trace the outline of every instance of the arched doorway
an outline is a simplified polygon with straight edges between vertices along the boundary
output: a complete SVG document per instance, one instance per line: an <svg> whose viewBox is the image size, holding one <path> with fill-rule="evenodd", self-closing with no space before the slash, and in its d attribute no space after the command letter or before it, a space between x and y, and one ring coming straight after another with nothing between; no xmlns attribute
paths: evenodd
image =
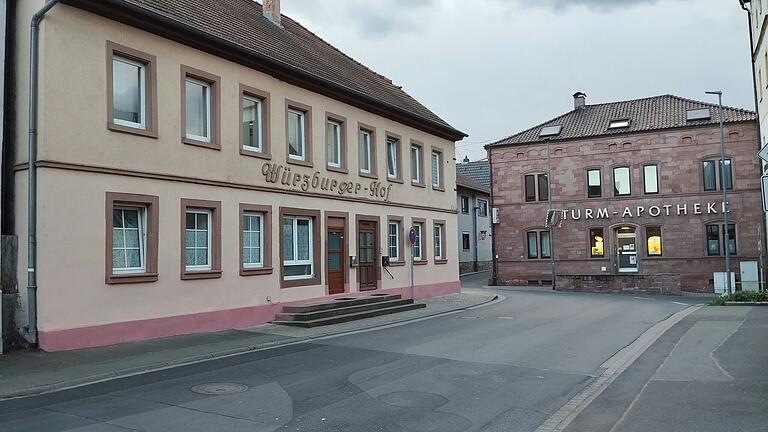
<svg viewBox="0 0 768 432"><path fill-rule="evenodd" d="M616 249L616 258L617 268L619 273L633 273L638 271L638 257L637 230L632 227L625 226L615 229Z"/></svg>

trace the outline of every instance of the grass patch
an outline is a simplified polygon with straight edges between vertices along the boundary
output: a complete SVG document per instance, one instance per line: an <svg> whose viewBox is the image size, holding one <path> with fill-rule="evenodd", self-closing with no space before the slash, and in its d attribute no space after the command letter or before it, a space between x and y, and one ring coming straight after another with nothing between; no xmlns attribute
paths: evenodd
<svg viewBox="0 0 768 432"><path fill-rule="evenodd" d="M723 306L727 302L768 302L768 292L764 291L760 292L737 291L729 295L725 295L717 298L709 303L710 306Z"/></svg>

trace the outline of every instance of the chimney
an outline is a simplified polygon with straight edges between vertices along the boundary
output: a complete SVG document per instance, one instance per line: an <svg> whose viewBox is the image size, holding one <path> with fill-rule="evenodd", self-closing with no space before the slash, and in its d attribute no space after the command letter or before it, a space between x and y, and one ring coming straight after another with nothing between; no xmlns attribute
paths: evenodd
<svg viewBox="0 0 768 432"><path fill-rule="evenodd" d="M586 99L587 95L585 93L581 92L577 92L573 95L574 101L574 109L577 109L584 108L586 104Z"/></svg>
<svg viewBox="0 0 768 432"><path fill-rule="evenodd" d="M278 26L281 26L280 0L263 0L263 13L265 17Z"/></svg>

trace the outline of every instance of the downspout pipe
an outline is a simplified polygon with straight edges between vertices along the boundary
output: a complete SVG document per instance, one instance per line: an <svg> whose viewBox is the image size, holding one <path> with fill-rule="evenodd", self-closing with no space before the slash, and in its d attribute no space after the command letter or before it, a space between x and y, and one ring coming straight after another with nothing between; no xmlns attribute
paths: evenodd
<svg viewBox="0 0 768 432"><path fill-rule="evenodd" d="M42 8L32 16L30 26L30 66L28 102L29 111L28 154L28 244L28 265L27 290L28 302L27 306L28 316L28 325L21 330L21 334L28 343L37 345L37 280L36 276L37 270L37 174L36 167L38 144L38 93L39 81L38 77L39 57L39 37L40 23L48 11L52 9L61 0L48 0Z"/></svg>

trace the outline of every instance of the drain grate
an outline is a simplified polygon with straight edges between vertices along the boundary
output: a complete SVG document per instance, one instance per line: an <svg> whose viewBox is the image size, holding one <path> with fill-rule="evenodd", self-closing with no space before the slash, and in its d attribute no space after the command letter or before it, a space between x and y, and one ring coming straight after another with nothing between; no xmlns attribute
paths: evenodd
<svg viewBox="0 0 768 432"><path fill-rule="evenodd" d="M221 395L241 393L248 390L248 386L242 384L232 383L209 383L192 386L190 390L195 393L209 395Z"/></svg>

